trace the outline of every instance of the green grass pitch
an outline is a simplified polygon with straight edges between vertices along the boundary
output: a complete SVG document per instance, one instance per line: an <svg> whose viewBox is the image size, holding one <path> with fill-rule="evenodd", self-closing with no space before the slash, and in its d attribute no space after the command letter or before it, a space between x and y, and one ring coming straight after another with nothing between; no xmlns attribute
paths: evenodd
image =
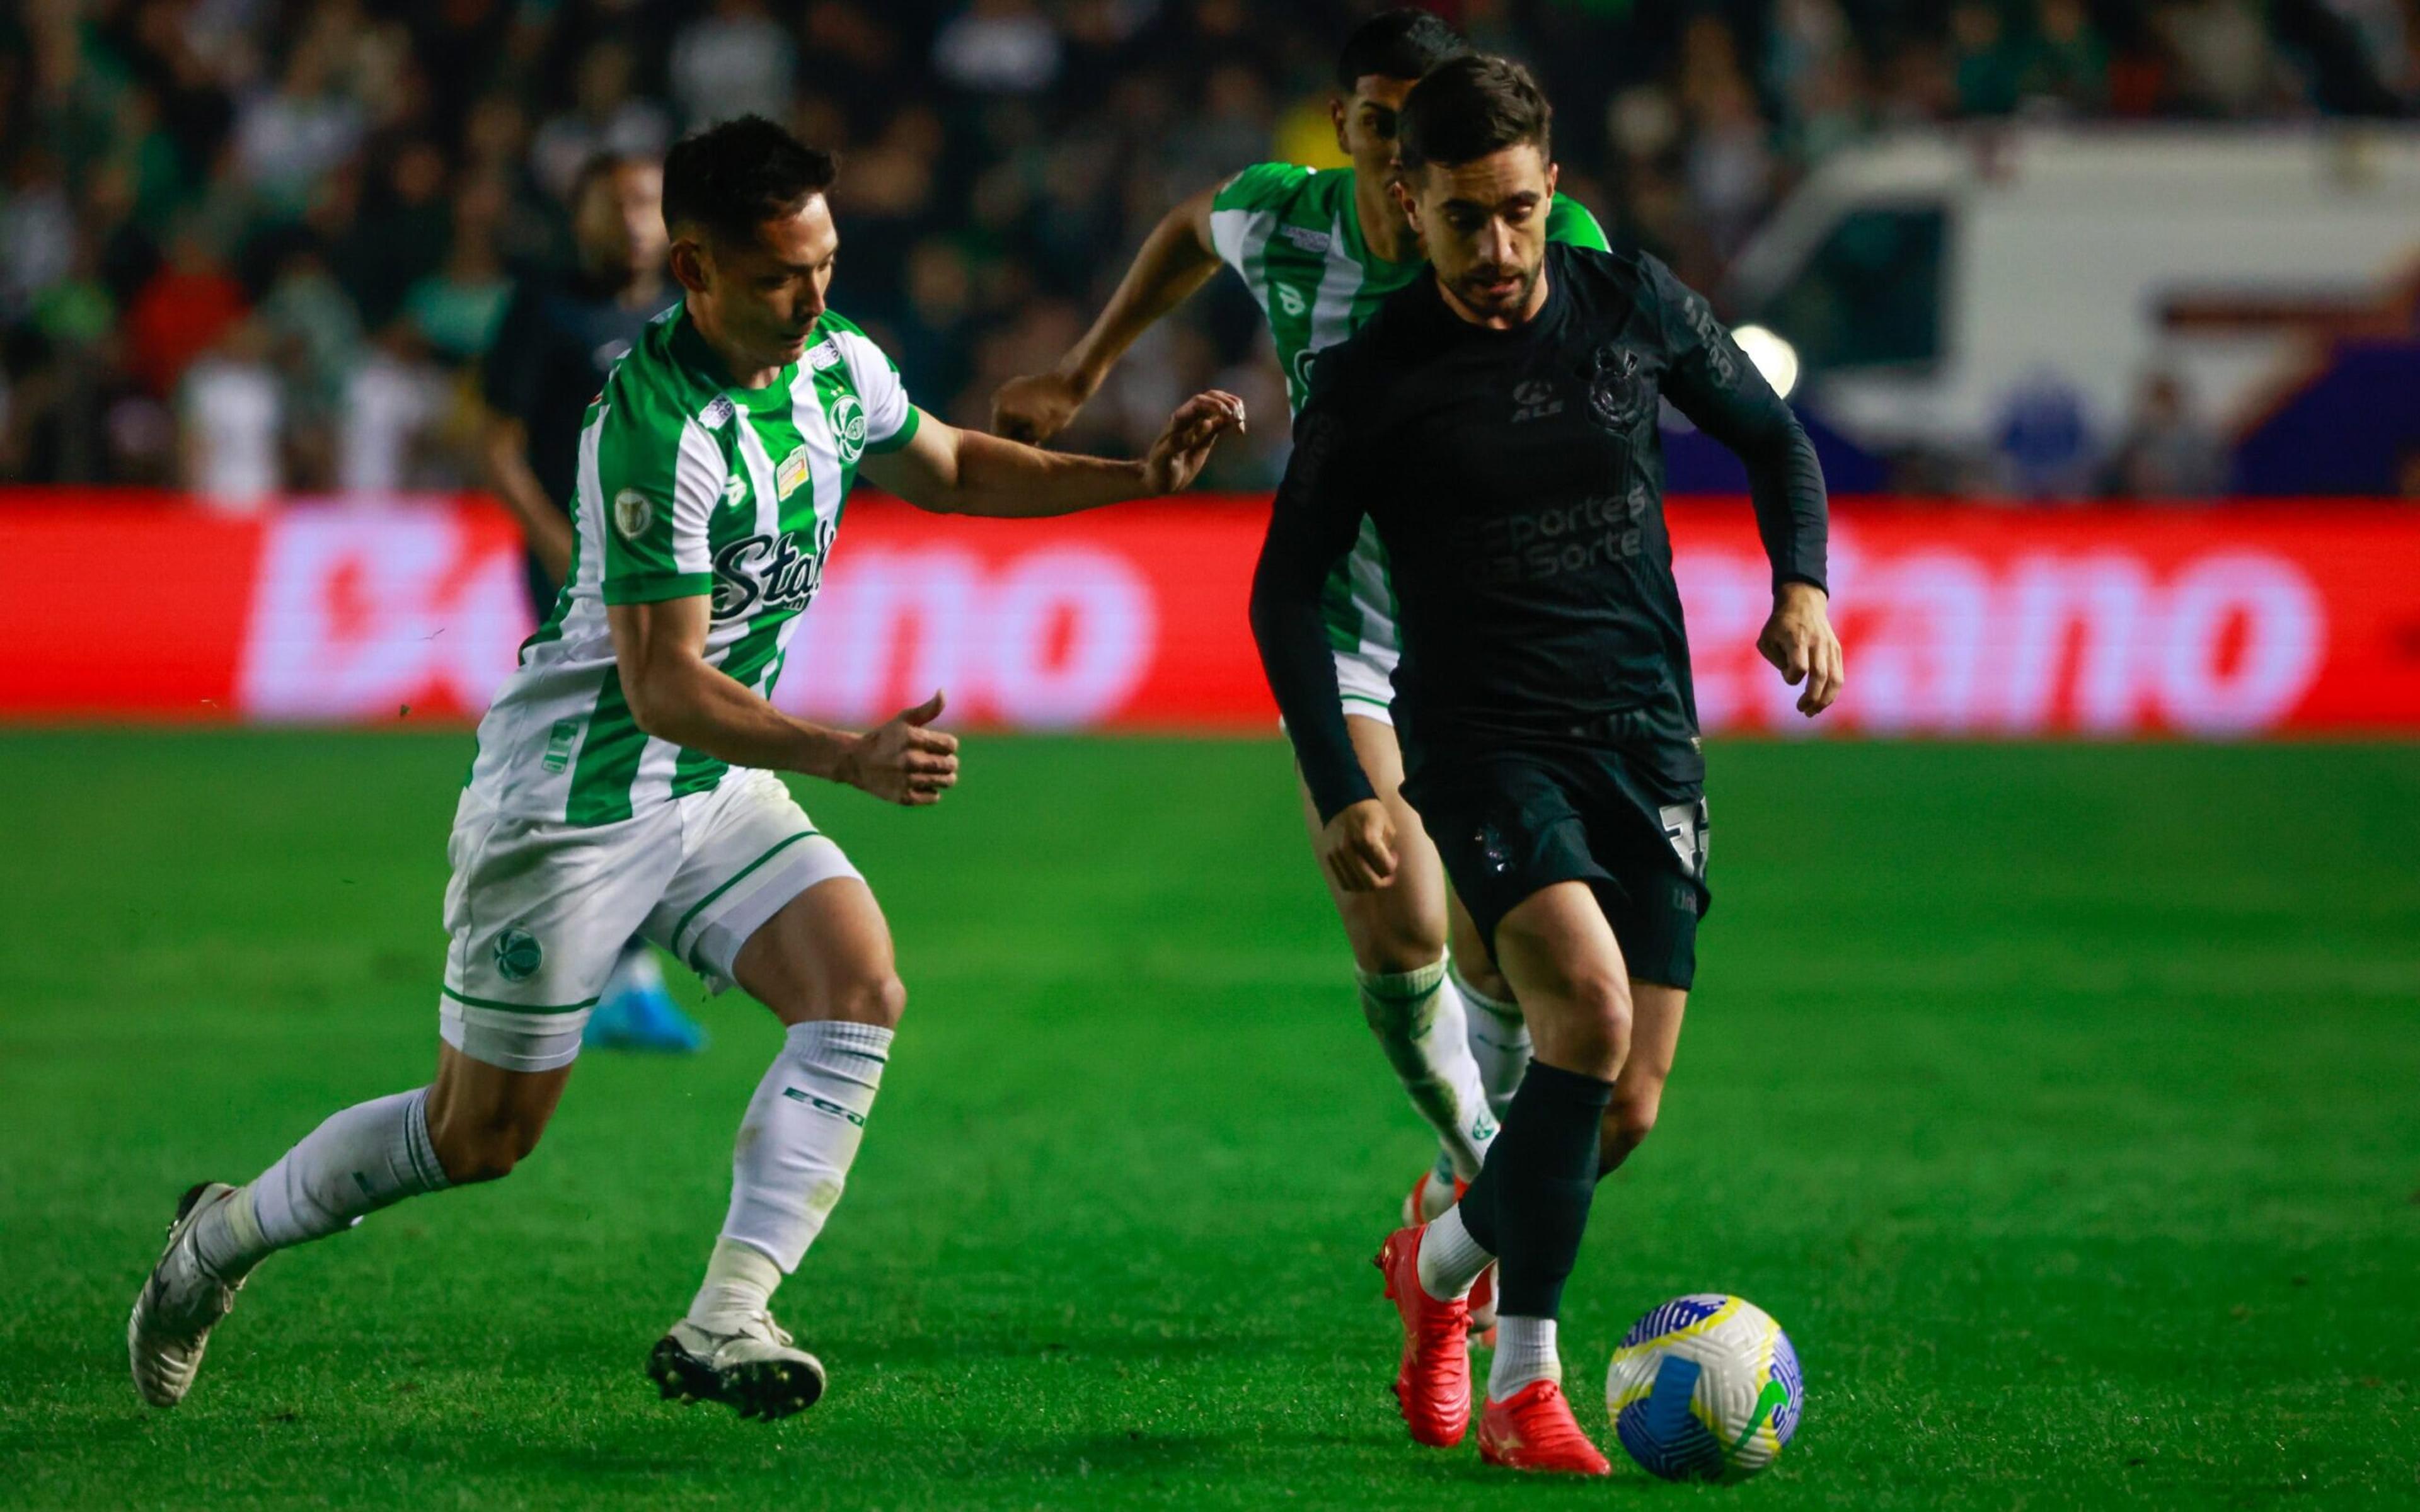
<svg viewBox="0 0 2420 1512"><path fill-rule="evenodd" d="M2409 747L1719 747L1712 756L1716 903L1664 1127L1600 1198L1563 1326L1573 1391L1587 1405L1627 1321L1674 1292L1735 1289L1784 1320L1809 1375L1805 1426L1775 1473L1739 1489L1662 1487L1623 1462L1613 1486L1521 1483L1404 1440L1388 1392L1395 1334L1368 1259L1429 1148L1361 1026L1276 744L972 739L965 786L939 811L908 813L821 788L805 800L865 869L892 917L912 1007L846 1202L779 1306L834 1371L822 1406L773 1427L659 1403L640 1374L647 1346L684 1306L724 1205L731 1131L776 1037L769 1016L735 996L703 1008L715 1043L697 1060L587 1059L544 1147L510 1181L407 1205L259 1272L179 1412L146 1412L125 1377L122 1321L178 1191L200 1176L248 1177L334 1106L417 1083L431 1065L444 835L469 745L460 734L54 733L0 738L0 1506L978 1508L1633 1506L1714 1498L1776 1508L2420 1504L2420 751Z"/></svg>

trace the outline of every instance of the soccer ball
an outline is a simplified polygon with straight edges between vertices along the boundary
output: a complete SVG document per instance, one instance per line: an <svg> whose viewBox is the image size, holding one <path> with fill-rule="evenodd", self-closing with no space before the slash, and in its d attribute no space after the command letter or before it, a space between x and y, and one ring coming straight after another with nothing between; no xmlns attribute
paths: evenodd
<svg viewBox="0 0 2420 1512"><path fill-rule="evenodd" d="M1621 1445L1644 1468L1666 1480L1744 1480L1769 1466L1794 1434L1803 1409L1803 1379L1795 1350L1774 1318L1743 1298L1718 1294L1683 1296L1649 1311L1631 1328L1613 1356L1607 1381L1607 1403Z"/></svg>

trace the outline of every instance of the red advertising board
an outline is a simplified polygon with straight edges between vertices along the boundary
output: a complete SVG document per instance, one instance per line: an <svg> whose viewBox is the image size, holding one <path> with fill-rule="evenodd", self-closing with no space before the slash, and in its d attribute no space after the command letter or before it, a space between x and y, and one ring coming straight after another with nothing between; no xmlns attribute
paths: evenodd
<svg viewBox="0 0 2420 1512"><path fill-rule="evenodd" d="M2385 505L2264 502L2256 509L2033 511L1850 502L1836 507L1833 597L1848 656L1849 691L1819 733L2242 736L2275 732L2420 732L2420 512ZM218 517L166 495L0 492L0 720L222 720L374 723L474 717L507 670L528 624L515 535L501 512L476 501L302 502L258 517ZM944 686L962 722L1022 727L1266 731L1274 717L1243 611L1265 501L1210 498L1132 505L1061 521L991 522L928 517L884 499L853 501L824 588L790 656L779 702L841 722L872 719ZM1704 724L1711 732L1800 728L1786 689L1751 650L1768 599L1766 572L1744 502L1685 500L1670 509Z"/></svg>

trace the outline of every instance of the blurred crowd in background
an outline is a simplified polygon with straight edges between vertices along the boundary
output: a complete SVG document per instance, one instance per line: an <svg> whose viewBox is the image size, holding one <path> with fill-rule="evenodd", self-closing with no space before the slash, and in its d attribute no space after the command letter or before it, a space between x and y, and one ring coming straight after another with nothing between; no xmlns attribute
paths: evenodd
<svg viewBox="0 0 2420 1512"><path fill-rule="evenodd" d="M0 479L194 486L225 499L477 486L478 364L518 274L566 257L566 193L583 161L601 149L655 153L689 127L753 110L844 154L835 204L845 241L832 301L891 349L925 409L978 425L1001 379L1048 365L1082 328L1152 222L1178 198L1259 159L1337 162L1326 110L1336 42L1369 6L1298 0L26 0L0 23ZM2410 113L2420 98L2420 0L1469 0L1435 6L1481 45L1531 61L1556 100L1564 190L1706 288L1779 195L1832 150L1888 126L1999 116L2271 118ZM1256 315L1235 279L1222 279L1140 346L1068 440L1078 446L1137 447L1185 393L1215 383L1244 393L1263 417L1285 410ZM2210 429L2155 386L2093 486L2122 494L2141 476L2222 487L2226 464ZM1285 426L1264 424L1219 462L1212 486L1264 486L1281 464Z"/></svg>

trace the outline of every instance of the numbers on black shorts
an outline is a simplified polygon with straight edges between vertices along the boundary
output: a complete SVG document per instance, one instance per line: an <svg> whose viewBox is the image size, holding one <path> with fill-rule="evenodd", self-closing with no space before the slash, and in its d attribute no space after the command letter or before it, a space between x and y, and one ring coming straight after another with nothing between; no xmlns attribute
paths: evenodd
<svg viewBox="0 0 2420 1512"><path fill-rule="evenodd" d="M1705 798L1700 797L1691 802L1660 806L1659 813L1667 837L1680 861L1690 876L1702 883L1705 879L1710 843L1710 821Z"/></svg>

